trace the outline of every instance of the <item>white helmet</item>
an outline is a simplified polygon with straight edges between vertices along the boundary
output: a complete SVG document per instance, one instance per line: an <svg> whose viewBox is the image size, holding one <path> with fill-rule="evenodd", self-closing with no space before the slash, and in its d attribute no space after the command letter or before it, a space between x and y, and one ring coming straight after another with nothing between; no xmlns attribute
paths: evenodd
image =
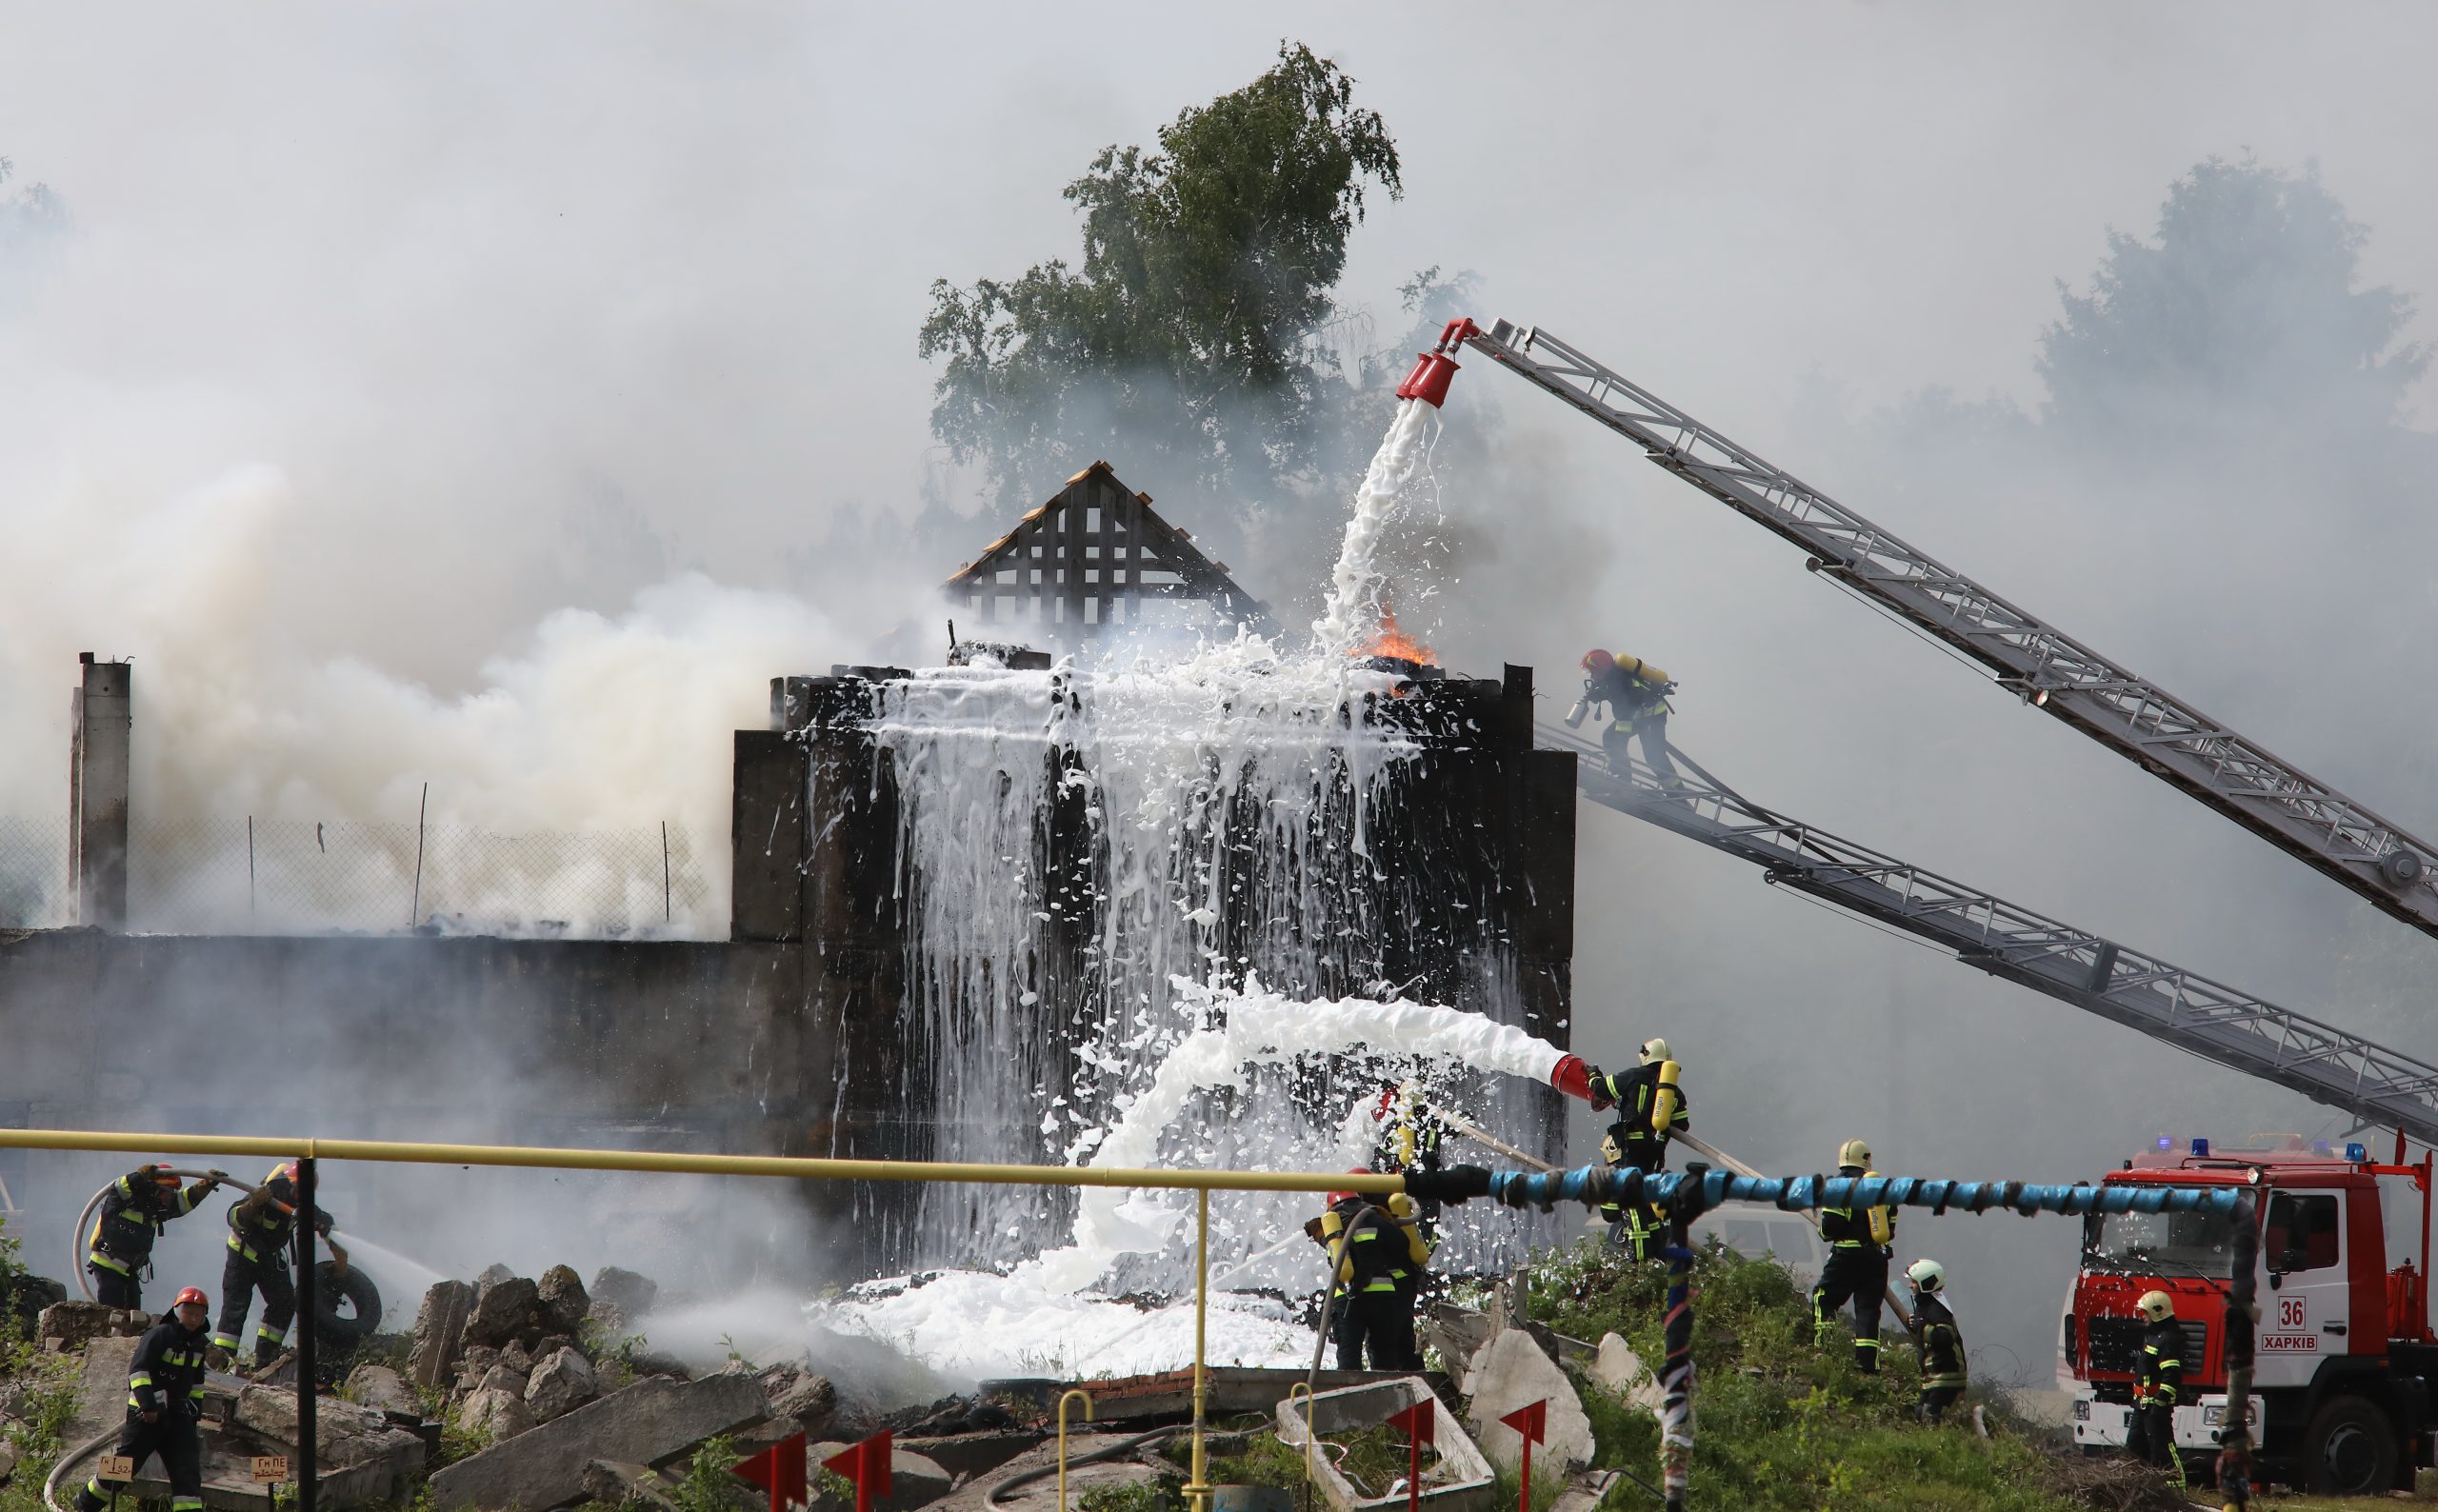
<svg viewBox="0 0 2438 1512"><path fill-rule="evenodd" d="M1868 1167L1872 1160L1872 1154L1867 1143L1859 1139L1850 1139L1841 1145L1838 1157L1841 1166Z"/></svg>
<svg viewBox="0 0 2438 1512"><path fill-rule="evenodd" d="M2165 1291L2152 1290L2144 1294L2138 1302L2138 1309L2143 1317L2153 1323L2162 1323L2173 1316L2173 1301Z"/></svg>
<svg viewBox="0 0 2438 1512"><path fill-rule="evenodd" d="M1918 1290L1927 1293L1942 1292L1945 1285L1945 1269L1935 1261L1924 1257L1908 1267L1906 1275Z"/></svg>
<svg viewBox="0 0 2438 1512"><path fill-rule="evenodd" d="M1654 1064L1672 1059L1669 1046L1664 1039L1653 1038L1645 1042L1639 1053L1642 1064Z"/></svg>

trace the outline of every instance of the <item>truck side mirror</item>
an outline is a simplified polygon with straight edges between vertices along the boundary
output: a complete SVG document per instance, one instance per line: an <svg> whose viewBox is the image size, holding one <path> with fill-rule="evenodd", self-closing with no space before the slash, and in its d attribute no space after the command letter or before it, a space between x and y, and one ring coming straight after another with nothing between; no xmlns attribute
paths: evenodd
<svg viewBox="0 0 2438 1512"><path fill-rule="evenodd" d="M2273 1291L2282 1289L2282 1283L2284 1271L2272 1268L2268 1272L2268 1279L2270 1287Z"/></svg>

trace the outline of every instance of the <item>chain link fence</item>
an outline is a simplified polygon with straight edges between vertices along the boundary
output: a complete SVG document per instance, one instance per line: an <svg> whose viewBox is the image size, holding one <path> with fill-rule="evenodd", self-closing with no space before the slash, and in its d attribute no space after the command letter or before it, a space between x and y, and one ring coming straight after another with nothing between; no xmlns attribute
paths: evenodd
<svg viewBox="0 0 2438 1512"><path fill-rule="evenodd" d="M141 933L281 934L397 931L412 927L470 934L584 938L721 938L726 934L703 858L679 827L510 835L475 828L378 823L275 821L226 815L148 820L139 814L131 828L129 863L129 928ZM67 822L0 817L0 927L58 927L74 922L67 870Z"/></svg>

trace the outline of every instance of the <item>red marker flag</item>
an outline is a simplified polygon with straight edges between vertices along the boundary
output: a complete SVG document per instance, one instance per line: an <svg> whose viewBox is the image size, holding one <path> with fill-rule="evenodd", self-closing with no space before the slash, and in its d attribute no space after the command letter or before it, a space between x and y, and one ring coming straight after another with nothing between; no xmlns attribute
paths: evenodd
<svg viewBox="0 0 2438 1512"><path fill-rule="evenodd" d="M801 1432L745 1460L733 1467L732 1473L749 1482L766 1489L769 1493L771 1512L786 1512L789 1506L809 1504L807 1436Z"/></svg>
<svg viewBox="0 0 2438 1512"><path fill-rule="evenodd" d="M1436 1396L1427 1396L1409 1408L1385 1420L1387 1426L1406 1432L1409 1439L1409 1512L1419 1512L1421 1486L1420 1458L1422 1446L1434 1442Z"/></svg>
<svg viewBox="0 0 2438 1512"><path fill-rule="evenodd" d="M874 1498L886 1498L891 1494L893 1459L892 1432L884 1430L824 1462L824 1467L848 1477L856 1485L856 1512L869 1512Z"/></svg>
<svg viewBox="0 0 2438 1512"><path fill-rule="evenodd" d="M1503 1416L1499 1421L1516 1431L1522 1441L1522 1460L1520 1471L1521 1490L1520 1512L1530 1512L1532 1492L1531 1470L1531 1449L1534 1444L1545 1442L1548 1398Z"/></svg>

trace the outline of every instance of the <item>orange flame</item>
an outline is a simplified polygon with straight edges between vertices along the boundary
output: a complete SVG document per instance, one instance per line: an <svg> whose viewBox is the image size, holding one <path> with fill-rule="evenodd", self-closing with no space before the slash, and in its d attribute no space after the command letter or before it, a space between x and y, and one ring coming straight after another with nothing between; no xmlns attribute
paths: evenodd
<svg viewBox="0 0 2438 1512"><path fill-rule="evenodd" d="M1370 642L1349 653L1356 656L1388 656L1426 666L1440 665L1433 649L1401 630L1392 608L1383 608L1380 633Z"/></svg>

